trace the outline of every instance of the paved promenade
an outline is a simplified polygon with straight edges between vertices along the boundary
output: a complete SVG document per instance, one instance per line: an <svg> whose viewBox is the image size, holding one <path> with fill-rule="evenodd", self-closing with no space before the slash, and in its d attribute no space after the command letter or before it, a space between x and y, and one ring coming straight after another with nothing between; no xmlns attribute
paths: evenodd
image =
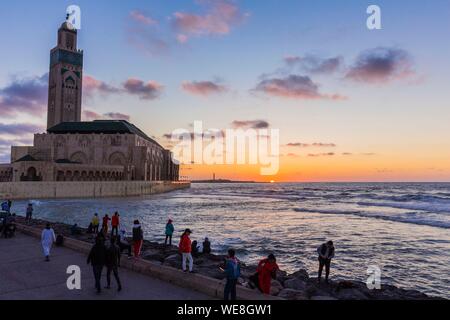
<svg viewBox="0 0 450 320"><path fill-rule="evenodd" d="M112 288L108 290L104 289L101 295L97 295L94 288L94 280L91 267L86 264L86 259L84 255L66 248L53 248L51 262L45 262L39 240L16 232L16 237L12 239L0 239L0 300L31 300L35 299L52 300L76 300L83 299L94 300L99 299L116 300L182 300L209 299L209 297L201 293L183 288L124 269L119 270L124 290L118 294L114 278L112 276ZM69 265L80 265L82 276L82 290L71 291L67 289L66 282L69 275L65 272ZM102 285L106 285L106 273L104 269L102 281Z"/></svg>

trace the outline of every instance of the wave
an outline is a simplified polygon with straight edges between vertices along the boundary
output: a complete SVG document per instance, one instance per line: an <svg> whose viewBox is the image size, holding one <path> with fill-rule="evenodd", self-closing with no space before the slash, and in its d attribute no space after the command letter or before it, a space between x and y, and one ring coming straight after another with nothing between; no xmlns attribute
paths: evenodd
<svg viewBox="0 0 450 320"><path fill-rule="evenodd" d="M364 218L377 219L396 222L403 223L435 227L439 228L450 229L450 222L438 220L430 220L430 217L425 217L421 214L416 212L408 212L401 215L392 215L376 213L372 213L356 210L346 210L324 209L295 208L294 209L295 212L308 213L328 214L333 215L351 215L360 217Z"/></svg>
<svg viewBox="0 0 450 320"><path fill-rule="evenodd" d="M357 202L358 205L362 206L383 207L387 207L399 209L414 210L430 212L437 213L450 213L450 202L441 202L437 201L433 202L426 202L420 203L418 202L400 203L390 201L388 202L367 202L361 201L363 202Z"/></svg>

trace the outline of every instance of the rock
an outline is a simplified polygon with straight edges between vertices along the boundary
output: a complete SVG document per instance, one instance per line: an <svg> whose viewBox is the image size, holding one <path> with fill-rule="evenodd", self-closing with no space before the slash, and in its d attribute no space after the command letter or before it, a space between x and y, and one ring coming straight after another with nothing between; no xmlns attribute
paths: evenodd
<svg viewBox="0 0 450 320"><path fill-rule="evenodd" d="M317 301L330 301L339 300L331 296L314 296L310 298L310 300Z"/></svg>
<svg viewBox="0 0 450 320"><path fill-rule="evenodd" d="M292 274L291 277L305 281L308 281L309 279L309 275L307 271L303 269L300 269L300 270Z"/></svg>
<svg viewBox="0 0 450 320"><path fill-rule="evenodd" d="M284 287L287 288L297 290L306 291L307 287L307 282L306 282L301 279L297 278L290 278L292 279L285 280L284 283Z"/></svg>
<svg viewBox="0 0 450 320"><path fill-rule="evenodd" d="M270 294L275 296L278 295L281 290L283 290L283 287L280 282L276 280L272 280L271 285L271 287Z"/></svg>
<svg viewBox="0 0 450 320"><path fill-rule="evenodd" d="M164 260L163 264L166 265L179 269L181 269L182 264L181 260L182 260L181 256L178 254L173 254L175 255L171 255L164 259Z"/></svg>
<svg viewBox="0 0 450 320"><path fill-rule="evenodd" d="M304 292L292 289L286 288L288 289L285 288L278 293L278 297L289 300L308 300L308 298L305 294Z"/></svg>
<svg viewBox="0 0 450 320"><path fill-rule="evenodd" d="M362 292L358 289L354 288L345 288L347 289L342 289L336 292L336 297L341 300L367 300L370 298L367 296Z"/></svg>

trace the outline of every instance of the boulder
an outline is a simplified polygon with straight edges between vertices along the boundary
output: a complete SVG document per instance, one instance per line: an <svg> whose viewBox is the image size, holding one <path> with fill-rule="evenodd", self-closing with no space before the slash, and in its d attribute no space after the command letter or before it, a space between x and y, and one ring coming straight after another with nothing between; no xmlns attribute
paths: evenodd
<svg viewBox="0 0 450 320"><path fill-rule="evenodd" d="M367 300L370 298L367 296L362 292L358 289L354 288L346 288L340 290L336 292L336 297L341 300Z"/></svg>
<svg viewBox="0 0 450 320"><path fill-rule="evenodd" d="M283 287L280 282L276 280L272 280L271 285L271 287L270 294L275 296L278 295L281 290L283 290Z"/></svg>
<svg viewBox="0 0 450 320"><path fill-rule="evenodd" d="M284 281L284 287L287 288L297 290L306 291L308 284L307 286L307 282L303 281L302 279L296 278L290 278Z"/></svg>
<svg viewBox="0 0 450 320"><path fill-rule="evenodd" d="M182 261L181 255L177 254L173 254L165 258L163 264L166 265L179 269L181 269L182 263L181 259Z"/></svg>
<svg viewBox="0 0 450 320"><path fill-rule="evenodd" d="M286 288L279 292L278 297L289 300L308 300L308 298L305 294L304 292L292 289Z"/></svg>
<svg viewBox="0 0 450 320"><path fill-rule="evenodd" d="M304 269L300 269L300 270L292 274L290 277L295 277L293 278L299 279L304 281L308 281L309 280L309 276L308 272Z"/></svg>

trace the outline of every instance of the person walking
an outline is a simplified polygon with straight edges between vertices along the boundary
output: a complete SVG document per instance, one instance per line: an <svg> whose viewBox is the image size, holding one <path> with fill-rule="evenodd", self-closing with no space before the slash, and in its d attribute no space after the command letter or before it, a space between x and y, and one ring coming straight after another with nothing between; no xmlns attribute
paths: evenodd
<svg viewBox="0 0 450 320"><path fill-rule="evenodd" d="M169 239L169 244L171 247L172 243L172 239L174 231L174 227L173 222L171 219L169 219L166 225L165 234L166 235L165 240L165 244L166 246Z"/></svg>
<svg viewBox="0 0 450 320"><path fill-rule="evenodd" d="M120 258L120 250L118 246L116 244L116 237L111 237L110 244L109 248L107 248L106 255L107 278L107 284L106 289L110 289L111 283L111 272L113 272L115 278L118 286L118 289L119 293L122 289L122 287L121 282L119 276L118 269Z"/></svg>
<svg viewBox="0 0 450 320"><path fill-rule="evenodd" d="M45 258L45 261L49 262L50 260L50 254L53 243L56 242L56 237L54 231L51 227L49 223L48 224L47 222L46 227L42 232L41 237L41 242Z"/></svg>
<svg viewBox="0 0 450 320"><path fill-rule="evenodd" d="M99 222L100 224L99 220L98 213L95 213L93 217L91 222L92 226L92 228L94 235L97 235L99 231Z"/></svg>
<svg viewBox="0 0 450 320"><path fill-rule="evenodd" d="M106 237L108 233L109 220L110 222L111 218L109 218L108 214L105 214L105 215L102 220L102 232L103 232Z"/></svg>
<svg viewBox="0 0 450 320"><path fill-rule="evenodd" d="M31 222L33 213L33 207L32 203L29 203L26 210L26 220L27 222Z"/></svg>
<svg viewBox="0 0 450 320"><path fill-rule="evenodd" d="M262 293L270 295L271 287L271 280L276 278L276 273L279 269L278 265L277 265L275 256L271 253L268 258L264 259L259 262L257 270L258 270L258 275L259 287Z"/></svg>
<svg viewBox="0 0 450 320"><path fill-rule="evenodd" d="M193 258L191 253L192 249L192 243L190 237L192 233L191 229L186 229L182 236L181 237L179 245L179 250L182 255L182 268L183 272L187 272L186 260L187 261L189 262L189 272L193 274Z"/></svg>
<svg viewBox="0 0 450 320"><path fill-rule="evenodd" d="M335 255L335 250L334 245L332 241L329 241L325 243L318 247L317 251L319 256L318 258L319 262L318 281L320 283L322 275L323 270L324 266L326 270L325 282L328 283L329 276L330 272L331 262Z"/></svg>
<svg viewBox="0 0 450 320"><path fill-rule="evenodd" d="M134 222L133 229L133 238L134 256L135 258L139 258L141 251L143 243L143 231L141 226L139 220L135 220Z"/></svg>
<svg viewBox="0 0 450 320"><path fill-rule="evenodd" d="M228 252L228 256L226 260L225 267L226 278L226 282L224 290L224 301L232 300L236 300L236 287L238 279L240 276L240 264L239 260L235 256L235 250L229 248Z"/></svg>
<svg viewBox="0 0 450 320"><path fill-rule="evenodd" d="M87 259L87 263L92 265L95 281L95 286L97 293L101 294L101 277L103 268L106 262L106 249L103 241L101 237L97 237L95 245L92 248L89 254Z"/></svg>
<svg viewBox="0 0 450 320"><path fill-rule="evenodd" d="M118 236L119 234L120 216L118 212L115 212L114 216L112 218L111 223L112 227L112 231L111 236Z"/></svg>

